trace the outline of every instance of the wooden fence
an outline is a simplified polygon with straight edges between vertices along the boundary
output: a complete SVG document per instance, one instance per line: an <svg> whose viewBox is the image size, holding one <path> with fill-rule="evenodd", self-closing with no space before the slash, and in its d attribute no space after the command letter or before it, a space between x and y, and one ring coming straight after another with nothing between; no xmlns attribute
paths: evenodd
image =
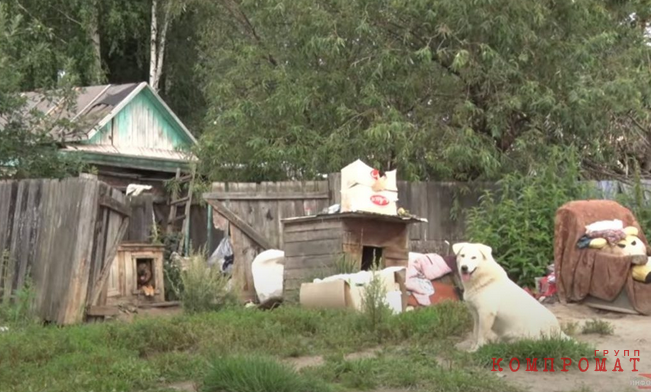
<svg viewBox="0 0 651 392"><path fill-rule="evenodd" d="M317 213L329 206L340 202L340 174L329 175L327 181L242 183L214 183L210 193L204 195L204 199L214 208L214 222L216 227L225 232L229 232L235 254L234 275L237 283L242 285L246 297L252 297L254 293L250 265L254 257L264 249L283 249L282 236L282 219L313 214ZM410 227L410 246L412 251L447 252L445 241L453 242L464 239L465 226L462 212L477 205L479 197L488 189L495 189L494 184L476 184L472 185L455 183L415 182L398 181L399 205L416 215L428 219L427 223L415 224ZM456 211L460 212L457 218L452 214Z"/></svg>
<svg viewBox="0 0 651 392"><path fill-rule="evenodd" d="M126 197L127 202L131 215L128 229L122 243L134 243L153 244L156 239L160 241L167 230L165 224L170 211L167 199L150 194L140 194L142 195ZM190 244L194 250L204 249L208 254L213 253L224 233L213 229L211 208L207 205L198 203L191 205L190 218ZM176 232L181 231L180 220L176 226ZM154 224L157 224L158 239L154 230Z"/></svg>
<svg viewBox="0 0 651 392"><path fill-rule="evenodd" d="M309 182L241 183L214 183L210 194L204 195L204 199L213 207L215 212L213 215L215 227L225 233L229 233L235 257L233 275L245 298L253 299L255 294L251 270L251 263L257 254L266 249L282 249L282 219L307 215L317 212L330 205L330 195L327 181L307 181Z"/></svg>
<svg viewBox="0 0 651 392"><path fill-rule="evenodd" d="M124 203L124 196L93 176L86 176L61 180L0 181L0 251L2 255L0 266L0 292L4 303L9 302L16 291L24 287L27 277L31 278L36 297L34 305L36 312L43 320L63 324L71 324L83 321L85 313L91 306L102 305L106 299L101 297L110 266L115 257L117 247L127 230L129 213Z"/></svg>

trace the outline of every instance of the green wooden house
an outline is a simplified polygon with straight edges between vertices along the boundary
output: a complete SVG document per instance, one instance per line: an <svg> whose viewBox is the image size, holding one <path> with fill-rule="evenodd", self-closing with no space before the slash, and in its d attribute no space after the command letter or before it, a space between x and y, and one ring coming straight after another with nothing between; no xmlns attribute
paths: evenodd
<svg viewBox="0 0 651 392"><path fill-rule="evenodd" d="M76 88L75 102L70 103L61 99L53 99L39 92L24 93L29 110L35 109L49 117L67 120L75 126L55 127L49 133L59 142L62 154L74 154L95 169L99 179L118 189L125 191L129 184L151 185L154 205L143 210L140 226L151 225L151 211L155 212L155 221L162 227L174 226L179 230L183 219L183 205L174 201L166 188L166 182L176 177L178 169L183 176L189 173L196 158L191 151L197 142L195 138L181 121L154 90L146 83L131 83L129 84L89 86ZM205 236L219 238L205 230L212 228L210 215L203 206L193 205L190 212L191 226L186 234L197 247L207 243L210 249L211 241ZM147 229L134 228L134 233L147 233ZM134 216L130 226L136 226L138 218ZM178 209L181 216L169 211ZM135 239L145 240L144 234Z"/></svg>
<svg viewBox="0 0 651 392"><path fill-rule="evenodd" d="M113 185L120 186L119 178L146 180L172 177L178 168L187 172L190 163L196 159L190 151L197 141L186 127L161 98L147 83L133 83L129 84L80 87L76 89L76 102L72 105L64 106L62 101L54 101L39 93L26 93L30 109L36 109L47 115L69 120L75 124L74 130L59 128L52 129L51 135L61 143L63 153L80 155L85 162L97 167L100 177Z"/></svg>

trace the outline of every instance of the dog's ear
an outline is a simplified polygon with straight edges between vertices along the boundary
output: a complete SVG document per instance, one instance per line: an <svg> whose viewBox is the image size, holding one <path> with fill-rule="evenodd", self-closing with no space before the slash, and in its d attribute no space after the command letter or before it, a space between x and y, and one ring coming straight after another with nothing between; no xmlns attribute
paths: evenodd
<svg viewBox="0 0 651 392"><path fill-rule="evenodd" d="M452 245L452 249L455 256L458 256L461 249L467 245L468 244L464 242L462 243L456 243Z"/></svg>
<svg viewBox="0 0 651 392"><path fill-rule="evenodd" d="M489 246L482 244L478 244L478 249L479 251L483 256L485 260L489 260L492 259L492 248Z"/></svg>

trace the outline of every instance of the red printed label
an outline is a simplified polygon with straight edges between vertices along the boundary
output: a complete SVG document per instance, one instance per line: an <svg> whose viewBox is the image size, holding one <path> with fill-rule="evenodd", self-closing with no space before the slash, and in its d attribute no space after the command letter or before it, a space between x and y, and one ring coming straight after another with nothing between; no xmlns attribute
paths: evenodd
<svg viewBox="0 0 651 392"><path fill-rule="evenodd" d="M379 170L375 169L373 169L370 174L372 179L376 180L379 179Z"/></svg>
<svg viewBox="0 0 651 392"><path fill-rule="evenodd" d="M380 206L385 206L389 204L389 200L385 197L381 195L372 195L370 199L372 203L377 205Z"/></svg>

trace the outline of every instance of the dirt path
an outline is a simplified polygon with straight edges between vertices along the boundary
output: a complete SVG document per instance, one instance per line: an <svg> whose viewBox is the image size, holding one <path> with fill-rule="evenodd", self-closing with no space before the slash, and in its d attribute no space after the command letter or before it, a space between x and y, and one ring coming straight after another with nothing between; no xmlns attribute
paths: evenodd
<svg viewBox="0 0 651 392"><path fill-rule="evenodd" d="M556 315L561 323L572 322L582 323L591 319L600 319L610 322L614 327L614 334L610 336L586 335L576 334L575 339L593 344L599 351L608 350L607 359L607 372L595 372L595 362L592 358L588 371L580 372L574 363L570 368L570 372L565 373L559 372L555 363L555 373L544 373L540 371L536 373L521 371L514 373L506 369L503 378L532 392L567 392L571 391L614 392L635 391L640 390L631 383L636 380L641 381L650 380L638 375L642 373L651 373L651 317L626 315L615 313L603 313L584 306L572 304L564 305L556 304L549 307ZM632 372L633 367L628 358L623 358L624 350L630 350L631 356L636 349L640 351L640 360L637 365L638 373ZM618 350L623 372L612 372L616 360L614 350Z"/></svg>

